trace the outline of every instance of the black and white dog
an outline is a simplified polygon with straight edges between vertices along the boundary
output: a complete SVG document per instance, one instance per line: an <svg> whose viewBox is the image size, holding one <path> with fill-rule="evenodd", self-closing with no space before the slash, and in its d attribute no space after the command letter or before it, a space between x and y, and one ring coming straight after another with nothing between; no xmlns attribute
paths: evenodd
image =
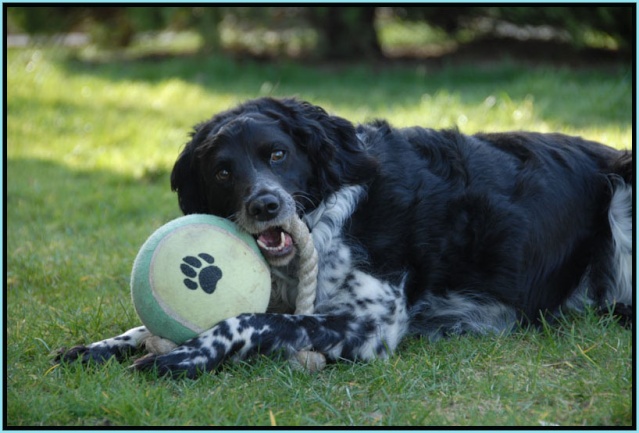
<svg viewBox="0 0 639 433"><path fill-rule="evenodd" d="M634 167L631 154L575 137L524 132L464 135L455 130L439 131L417 127L397 129L383 121L357 126L316 106L293 99L254 99L198 125L172 170L171 183L184 213L208 213L229 218L256 237L264 255L276 268L270 310L263 314L246 314L227 320L164 355L146 355L133 365L139 369L157 368L161 374L194 376L203 371L211 371L227 360L243 359L255 353L293 355L301 351L316 351L330 360L366 360L390 356L404 336L413 335L434 338L463 333L502 333L571 310L588 306L621 316L625 323L632 323L633 282L632 251ZM299 214L310 228L319 256L318 286L314 315L294 315L295 287L296 246L279 226L294 213ZM61 352L60 360L100 361L132 351L150 334L143 326L116 337Z"/></svg>

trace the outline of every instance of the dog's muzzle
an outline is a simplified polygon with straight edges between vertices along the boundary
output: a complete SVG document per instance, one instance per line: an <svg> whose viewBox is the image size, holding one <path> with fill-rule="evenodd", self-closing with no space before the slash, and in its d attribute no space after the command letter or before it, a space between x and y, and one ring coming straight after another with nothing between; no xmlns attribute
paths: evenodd
<svg viewBox="0 0 639 433"><path fill-rule="evenodd" d="M237 222L246 230L254 236L262 253L269 263L276 266L284 262L288 262L297 252L291 235L281 228L284 222L293 216L295 211L295 202L289 194L278 187L262 187L259 191L249 197L245 204L242 214Z"/></svg>

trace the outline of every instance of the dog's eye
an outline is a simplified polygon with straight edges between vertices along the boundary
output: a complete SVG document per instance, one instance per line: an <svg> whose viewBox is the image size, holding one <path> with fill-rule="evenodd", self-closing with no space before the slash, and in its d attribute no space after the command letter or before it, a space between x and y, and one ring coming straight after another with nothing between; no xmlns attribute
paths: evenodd
<svg viewBox="0 0 639 433"><path fill-rule="evenodd" d="M272 163L274 163L283 161L286 157L286 152L281 150L276 150L271 153L270 159Z"/></svg>
<svg viewBox="0 0 639 433"><path fill-rule="evenodd" d="M229 171L225 169L220 169L215 175L217 181L223 182L227 181L230 179L231 175L230 171Z"/></svg>

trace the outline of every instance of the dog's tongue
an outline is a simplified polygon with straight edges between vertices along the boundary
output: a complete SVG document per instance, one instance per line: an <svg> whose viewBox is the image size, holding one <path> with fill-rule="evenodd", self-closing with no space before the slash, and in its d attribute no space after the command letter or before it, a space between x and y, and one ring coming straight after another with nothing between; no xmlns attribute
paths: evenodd
<svg viewBox="0 0 639 433"><path fill-rule="evenodd" d="M276 256L288 254L293 246L293 241L291 235L278 228L272 228L260 233L257 237L257 243L261 250L266 254Z"/></svg>

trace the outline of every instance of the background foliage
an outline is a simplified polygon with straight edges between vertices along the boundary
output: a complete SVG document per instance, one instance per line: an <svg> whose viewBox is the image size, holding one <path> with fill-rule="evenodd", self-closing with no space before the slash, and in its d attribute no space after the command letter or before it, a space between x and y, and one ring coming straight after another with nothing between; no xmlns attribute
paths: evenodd
<svg viewBox="0 0 639 433"><path fill-rule="evenodd" d="M72 31L85 31L91 34L95 42L103 46L122 47L130 45L137 33L153 30L178 30L193 29L201 35L204 41L202 49L208 51L251 50L251 44L224 43L222 34L230 28L251 33L257 29L278 31L304 35L303 42L298 46L287 48L284 40L275 41L276 49L271 51L271 55L302 55L325 59L373 59L390 54L389 47L383 47L380 40L380 27L389 22L422 22L444 33L447 37L461 41L503 34L527 38L531 37L522 28L547 38L565 41L581 47L597 39L607 39L618 48L629 49L634 47L635 14L633 5L623 6L520 6L462 7L456 6L398 7L343 7L335 6L313 7L220 7L185 6L132 7L124 6L98 7L56 6L23 7L13 6L8 8L9 30L36 34L66 33ZM511 31L519 25L519 33Z"/></svg>

